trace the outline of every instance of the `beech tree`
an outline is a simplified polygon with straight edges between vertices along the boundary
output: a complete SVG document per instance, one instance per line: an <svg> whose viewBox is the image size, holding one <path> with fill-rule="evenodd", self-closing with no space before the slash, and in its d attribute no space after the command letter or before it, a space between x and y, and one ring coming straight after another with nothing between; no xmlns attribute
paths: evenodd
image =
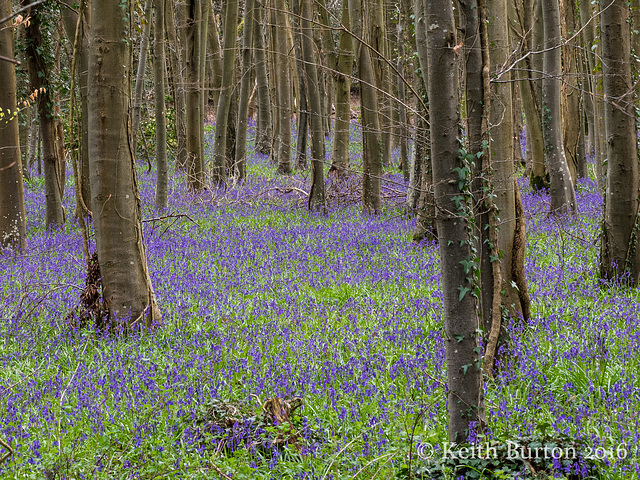
<svg viewBox="0 0 640 480"><path fill-rule="evenodd" d="M640 250L638 242L640 224L638 190L639 184L637 134L635 123L634 92L631 70L629 11L626 2L619 0L606 0L601 3L600 9L604 93L606 97L604 106L608 165L606 178L604 222L602 227L600 269L603 278L625 279L632 284L637 284L640 271Z"/></svg>
<svg viewBox="0 0 640 480"><path fill-rule="evenodd" d="M130 145L131 139L130 123L131 111L131 43L124 40L130 38L132 27L132 14L130 1L91 0L92 18L89 67L89 117L91 198L97 253L105 301L112 319L127 321L128 326L143 324L149 326L160 317L149 274L141 220L141 209L135 170L135 159Z"/></svg>
<svg viewBox="0 0 640 480"><path fill-rule="evenodd" d="M26 247L26 222L24 200L23 179L16 100L17 100L16 78L13 60L14 52L14 31L10 24L11 8L11 0L0 0L0 19L9 18L4 24L0 23L0 85L0 246L8 246L22 252Z"/></svg>
<svg viewBox="0 0 640 480"><path fill-rule="evenodd" d="M557 0L540 0L544 30L543 76L542 85L542 126L546 160L549 172L551 188L551 211L556 212L570 212L575 210L576 197L564 150L562 128L561 87L562 68L560 47L562 42L559 5Z"/></svg>
<svg viewBox="0 0 640 480"><path fill-rule="evenodd" d="M431 148L433 159L433 177L435 188L436 218L442 275L443 309L448 396L448 429L450 442L464 442L473 429L479 425L481 419L482 371L478 345L478 319L473 291L474 285L473 275L468 266L474 259L471 231L472 215L467 205L469 185L461 185L461 172L467 172L468 168L460 154L461 120L458 106L459 92L458 72L460 55L454 50L457 43L452 0L417 0L426 2L427 52L429 61L428 80L428 91L430 102Z"/></svg>

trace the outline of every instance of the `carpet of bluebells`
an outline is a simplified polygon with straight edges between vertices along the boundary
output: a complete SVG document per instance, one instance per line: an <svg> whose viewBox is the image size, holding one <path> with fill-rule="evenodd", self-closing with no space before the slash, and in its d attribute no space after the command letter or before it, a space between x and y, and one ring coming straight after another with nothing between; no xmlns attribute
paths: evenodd
<svg viewBox="0 0 640 480"><path fill-rule="evenodd" d="M436 456L447 438L439 262L435 244L414 245L410 240L414 220L400 208L404 186L401 174L388 172L383 182L384 210L378 217L361 213L358 176L340 183L328 179L329 215L309 214L304 195L310 179L305 173L277 177L267 157L250 153L248 182L225 190L192 195L181 172L171 174L169 208L161 213L153 208L155 175L140 164L139 174L149 268L164 321L154 329L124 336L71 327L64 317L78 304L86 273L78 224L69 220L61 230L46 231L43 182L36 174L27 184L28 254L0 253L0 393L0 437L15 450L0 467L1 478L114 478L355 479L394 478L404 464L426 462L424 445L433 445ZM510 351L503 353L495 382L486 385L486 409L491 439L504 442L546 430L582 441L592 449L603 478L638 478L640 425L640 297L637 290L602 284L598 277L598 235L603 202L593 181L578 182L578 215L573 218L549 217L549 196L531 192L526 181L520 181L527 220L527 273L534 317L528 325L513 324ZM301 399L293 435L274 424L255 428L266 399ZM212 405L232 411L253 411L228 428L205 432L201 425ZM70 180L64 196L68 218L74 215L73 191ZM557 468L556 477L584 478L586 474ZM357 166L360 154L355 131L351 159ZM291 446L268 440L289 435ZM521 478L531 474L524 463Z"/></svg>

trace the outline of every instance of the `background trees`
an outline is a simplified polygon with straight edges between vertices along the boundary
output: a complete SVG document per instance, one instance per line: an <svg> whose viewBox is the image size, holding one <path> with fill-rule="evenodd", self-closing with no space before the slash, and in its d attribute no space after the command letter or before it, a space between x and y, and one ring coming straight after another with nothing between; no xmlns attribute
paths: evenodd
<svg viewBox="0 0 640 480"><path fill-rule="evenodd" d="M452 391L478 410L464 421L481 421L476 327L482 326L488 348L509 337L500 324L508 315L529 319L524 269L524 222L518 191L521 176L537 189L551 188L550 215L572 214L578 177L589 173L606 189L600 271L607 280L629 275L634 284L640 272L637 250L638 206L637 140L632 94L630 27L637 28L626 4L611 0L596 6L580 1L579 10L554 0L416 1L413 29L407 23L409 6L369 0L344 0L333 3L301 1L148 2L122 11L123 24L105 25L105 17L121 11L103 1L75 4L65 0L54 9L50 1L28 7L29 20L21 28L30 78L13 84L14 64L3 59L2 109L14 112L19 99L36 98L43 155L48 226L63 224L62 194L65 183L64 148L80 150L80 172L74 182L90 208L107 298L115 315L144 315L148 323L157 316L146 264L134 165L135 154L157 152L157 208L169 205L171 173L196 195L208 189L215 195L247 178L246 157L256 152L270 155L273 172L306 183L307 207L315 212L326 213L325 172L336 171L332 186L354 175L364 211L381 214L385 192L406 193L409 213L417 215L413 239L437 238L441 249L447 335L462 338L459 348L449 346ZM2 228L4 243L24 244L24 218L15 121L2 120ZM65 80L70 75L77 76L80 130L62 133L62 116L76 117L75 109L65 105ZM522 172L517 144L523 115L528 139L527 170ZM1 55L11 60L15 42L8 28L2 29ZM138 68L135 113L130 109L131 65L137 62ZM594 151L591 173L578 168L579 151ZM464 435L458 411L451 420L455 439ZM154 34L151 55L147 57L146 33ZM67 42L58 42L60 20L67 34ZM148 72L153 72L153 92L146 90ZM213 132L213 150L205 152L209 132ZM412 162L407 161L408 136L411 140ZM298 150L298 161L292 162L292 149ZM153 97L156 110L145 108ZM482 318L475 318L476 301ZM306 162L308 142L312 161ZM7 17L12 5L4 2Z"/></svg>

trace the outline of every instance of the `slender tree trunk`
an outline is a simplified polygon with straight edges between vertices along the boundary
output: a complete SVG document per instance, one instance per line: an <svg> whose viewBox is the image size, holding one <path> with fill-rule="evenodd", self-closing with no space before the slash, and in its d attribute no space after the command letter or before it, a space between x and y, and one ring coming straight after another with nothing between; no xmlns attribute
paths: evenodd
<svg viewBox="0 0 640 480"><path fill-rule="evenodd" d="M255 0L245 0L245 4L242 52L242 65L241 82L239 98L237 132L237 140L235 156L235 166L234 170L237 169L239 181L246 179L246 142L247 132L248 110L252 84L252 70L251 63L252 57L251 53L253 44L253 30L254 6Z"/></svg>
<svg viewBox="0 0 640 480"><path fill-rule="evenodd" d="M37 104L42 138L43 159L45 176L46 220L47 227L61 225L64 221L64 213L62 203L62 166L57 143L56 120L54 116L54 107L51 94L54 90L50 86L51 75L50 68L47 62L47 48L44 42L41 30L41 14L42 4L30 9L31 20L26 31L26 52L30 81L32 90L38 90Z"/></svg>
<svg viewBox="0 0 640 480"><path fill-rule="evenodd" d="M174 105L175 119L176 150L175 154L176 160L176 168L183 170L187 168L186 126L186 103L183 76L185 68L184 61L182 35L178 34L176 22L176 9L174 0L168 0L165 11L166 30L167 34L168 58L170 69L169 84L172 92Z"/></svg>
<svg viewBox="0 0 640 480"><path fill-rule="evenodd" d="M129 327L144 324L149 326L160 318L149 274L142 229L140 201L135 171L135 162L131 145L131 48L129 43L121 41L131 35L132 10L129 1L91 0L91 5L93 17L89 66L89 108L91 200L98 258L104 298L112 319L126 322Z"/></svg>
<svg viewBox="0 0 640 480"><path fill-rule="evenodd" d="M202 23L202 3L197 0L188 0L186 4L186 40L185 61L187 85L186 90L186 137L187 159L189 179L189 185L192 190L197 191L204 189L205 184L204 161L202 156L203 142L202 120L204 113L202 109L201 86L200 80L201 56L200 51L202 47L201 43L202 37L201 33Z"/></svg>
<svg viewBox="0 0 640 480"><path fill-rule="evenodd" d="M86 5L84 8L84 16L79 25L81 30L78 32L80 44L77 53L77 72L80 96L81 111L80 124L80 146L79 151L80 189L82 202L88 207L91 197L90 190L88 144L89 140L88 135L88 105L87 98L88 86L87 82L88 76L89 23L90 19L90 13ZM71 0L63 0L64 7L61 8L62 17L65 30L70 43L73 45L76 37L76 27L78 24L78 15L76 11L71 8L74 2ZM82 210L81 205L78 209L77 215L81 214Z"/></svg>
<svg viewBox="0 0 640 480"><path fill-rule="evenodd" d="M604 188L603 176L603 168L604 158L606 154L606 147L604 141L605 129L604 108L601 85L602 81L602 76L598 68L597 54L599 55L600 42L596 42L596 22L593 16L593 8L590 0L580 0L580 19L582 26L582 30L589 73L589 90L594 110L594 139L590 138L590 142L594 143L595 156L594 161L596 168L596 172L598 191L602 192Z"/></svg>
<svg viewBox="0 0 640 480"><path fill-rule="evenodd" d="M219 101L219 94L222 83L223 71L223 54L220 42L219 32L217 22L214 14L214 10L212 6L208 4L208 19L207 52L208 61L212 75L210 81L213 91L209 97L215 106Z"/></svg>
<svg viewBox="0 0 640 480"><path fill-rule="evenodd" d="M403 76L404 77L406 73L406 65L407 61L405 51L405 44L407 44L409 17L409 2L406 0L401 0L398 22L397 41L397 67L399 74L397 77L397 92L398 96L397 109L398 114L397 141L399 142L400 158L399 166L402 170L405 182L409 182L409 176L408 139L409 135L407 118L405 85Z"/></svg>
<svg viewBox="0 0 640 480"><path fill-rule="evenodd" d="M140 127L140 112L143 101L144 87L144 80L147 60L147 56L150 33L150 29L152 18L152 12L153 0L146 0L144 11L144 21L140 41L140 47L135 84L135 91L133 107L133 116L132 125L134 156L137 152L137 140Z"/></svg>
<svg viewBox="0 0 640 480"><path fill-rule="evenodd" d="M156 207L160 209L166 209L168 201L168 170L166 146L166 118L165 95L165 77L166 73L165 54L165 31L164 24L165 18L164 9L166 0L155 0L154 52L154 86L155 108L156 132L156 150L157 180L155 202Z"/></svg>
<svg viewBox="0 0 640 480"><path fill-rule="evenodd" d="M313 13L311 0L301 0L301 10L302 50L306 77L308 84L308 93L309 117L311 137L312 171L312 182L308 205L310 210L317 212L326 213L324 177L324 130L322 122L320 97L311 93L317 91L318 78L312 38L307 33L312 31L312 25Z"/></svg>
<svg viewBox="0 0 640 480"><path fill-rule="evenodd" d="M640 204L638 197L639 182L637 136L634 111L634 91L631 70L629 11L624 0L604 0L600 6L603 75L605 102L605 119L608 166L607 170L604 221L602 229L602 237L600 267L601 274L604 278L624 280L633 285L637 285L640 272L640 251L638 247Z"/></svg>
<svg viewBox="0 0 640 480"><path fill-rule="evenodd" d="M269 92L269 81L266 57L263 25L265 17L263 4L258 1L255 5L254 36L255 48L256 88L257 102L256 141L256 151L263 154L270 154L271 150L272 127L270 93Z"/></svg>
<svg viewBox="0 0 640 480"><path fill-rule="evenodd" d="M431 0L426 2L427 43L429 60L428 89L430 102L431 140L432 155L439 160L433 163L433 173L437 211L437 225L442 277L445 348L448 391L448 429L450 442L463 442L478 428L481 417L482 372L477 339L478 322L475 300L473 296L473 275L463 266L474 259L470 234L471 213L464 206L465 202L456 201L463 193L458 185L460 177L456 169L467 169L459 154L460 120L459 109L458 56L452 48L457 45L452 4L451 0Z"/></svg>
<svg viewBox="0 0 640 480"><path fill-rule="evenodd" d="M335 76L336 98L336 107L331 167L329 171L335 171L339 174L344 173L349 167L349 140L351 112L350 103L351 76L353 71L353 40L348 31L351 27L348 4L348 0L343 0L341 23L345 30L340 30L339 46L337 54L337 72Z"/></svg>
<svg viewBox="0 0 640 480"><path fill-rule="evenodd" d="M562 44L559 7L558 0L540 0L542 4L544 31L544 43L545 51L543 55L544 77L542 83L542 118L543 134L547 164L549 170L551 189L551 211L556 212L568 212L575 211L576 201L575 193L563 147L561 95L561 77L562 73L560 44Z"/></svg>
<svg viewBox="0 0 640 480"><path fill-rule="evenodd" d="M360 82L361 116L362 118L363 138L363 202L365 211L378 214L381 209L381 197L382 147L378 102L375 73L369 47L360 41L356 40L356 52L358 75ZM349 0L349 12L353 31L357 38L368 42L369 36L363 38L364 33L369 33L369 25L363 25L363 20L369 16L364 14L362 0Z"/></svg>
<svg viewBox="0 0 640 480"><path fill-rule="evenodd" d="M566 46L562 49L563 75L562 89L563 125L563 143L568 166L574 186L577 179L578 165L580 161L579 156L580 129L582 125L580 118L581 112L578 70L578 54L577 40L573 40L572 44ZM574 2L569 1L562 4L563 38L569 38L576 33L575 10Z"/></svg>
<svg viewBox="0 0 640 480"><path fill-rule="evenodd" d="M302 33L300 25L300 20L301 0L294 0L292 3L293 8L295 33L294 40L294 46L296 58L296 66L298 74L298 94L297 129L296 156L296 167L302 170L306 168L307 164L307 148L308 126L309 122L308 115L308 94L307 87L308 81L306 76L302 51Z"/></svg>
<svg viewBox="0 0 640 480"><path fill-rule="evenodd" d="M224 33L223 40L224 49L223 56L223 76L218 106L216 112L216 123L214 149L214 170L213 175L214 181L221 185L227 182L227 171L226 167L227 163L226 155L228 126L236 59L236 34L238 10L238 2L234 0L226 2L224 9Z"/></svg>
<svg viewBox="0 0 640 480"><path fill-rule="evenodd" d="M291 120L292 114L291 101L291 81L290 72L289 49L287 46L286 9L286 5L284 0L275 0L275 13L277 36L276 44L277 48L276 55L277 101L278 106L277 111L279 124L277 142L277 161L279 173L288 174L292 172L291 159Z"/></svg>
<svg viewBox="0 0 640 480"><path fill-rule="evenodd" d="M0 247L10 247L20 252L26 250L26 218L24 202L23 176L20 149L18 119L15 113L17 109L16 101L17 97L16 75L14 65L7 61L0 60L0 113L0 158ZM0 25L0 56L7 58L14 58L14 41L13 28L9 28L5 25ZM0 0L0 18L8 17L12 12L10 0Z"/></svg>
<svg viewBox="0 0 640 480"><path fill-rule="evenodd" d="M391 155L392 107L390 96L389 67L387 61L389 54L386 41L385 0L362 0L370 20L367 30L369 43L378 53L370 52L373 66L376 90L378 95L379 119L381 134L382 167L390 164Z"/></svg>

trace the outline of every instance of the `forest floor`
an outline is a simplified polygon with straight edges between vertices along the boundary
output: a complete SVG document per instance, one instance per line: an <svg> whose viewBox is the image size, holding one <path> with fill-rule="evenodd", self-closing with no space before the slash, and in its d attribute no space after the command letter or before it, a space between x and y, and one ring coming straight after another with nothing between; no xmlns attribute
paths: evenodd
<svg viewBox="0 0 640 480"><path fill-rule="evenodd" d="M248 182L226 190L189 194L182 174L171 175L168 211L153 209L155 174L140 163L139 175L150 273L164 321L153 330L123 336L72 327L64 318L78 304L86 273L78 227L72 220L74 200L70 179L64 196L68 220L61 230L45 231L43 179L36 176L27 184L28 254L20 256L0 253L0 393L0 436L14 451L0 468L2 478L198 479L362 479L419 478L539 478L546 472L557 478L639 478L640 432L640 296L637 289L601 285L598 275L598 231L602 213L601 200L592 181L578 181L578 214L572 218L549 217L549 196L531 192L526 181L520 181L527 220L526 270L534 316L528 325L513 324L509 351L503 351L495 381L486 385L486 413L490 431L483 444L504 447L518 442L530 449L539 445L578 450L576 455L545 461L526 457L500 466L480 459L446 461L447 447L444 354L437 246L432 243L411 244L412 223L401 207L404 184L398 171L385 174L383 213L372 217L361 213L358 175L340 185L327 181L331 206L327 216L312 215L305 209L309 175L276 176L268 158L250 153ZM357 132L353 132L352 163L361 163Z"/></svg>

